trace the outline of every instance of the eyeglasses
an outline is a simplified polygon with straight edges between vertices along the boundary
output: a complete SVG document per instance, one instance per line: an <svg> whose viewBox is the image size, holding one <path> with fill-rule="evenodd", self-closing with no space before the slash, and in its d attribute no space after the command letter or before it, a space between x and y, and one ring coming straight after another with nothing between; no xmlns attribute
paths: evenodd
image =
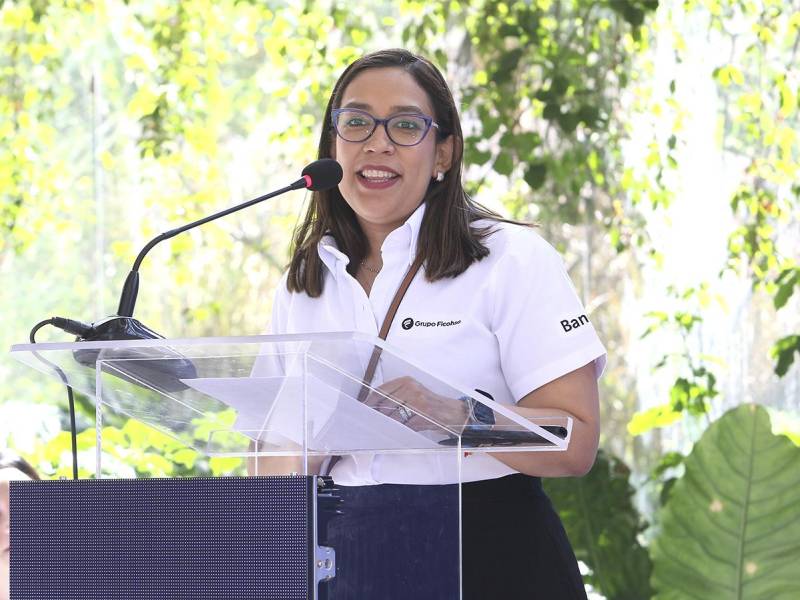
<svg viewBox="0 0 800 600"><path fill-rule="evenodd" d="M341 108L332 110L331 115L332 123L337 135L347 142L363 142L370 138L379 125L383 124L384 128L389 139L393 144L400 146L414 146L420 143L424 139L431 127L440 128L431 117L422 114L410 113L402 113L393 115L385 119L376 118L369 113L359 109Z"/></svg>

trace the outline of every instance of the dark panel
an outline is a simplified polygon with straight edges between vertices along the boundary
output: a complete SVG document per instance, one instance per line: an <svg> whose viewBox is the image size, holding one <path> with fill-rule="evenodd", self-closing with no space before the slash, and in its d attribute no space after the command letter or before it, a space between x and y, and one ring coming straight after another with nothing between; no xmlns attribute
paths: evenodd
<svg viewBox="0 0 800 600"><path fill-rule="evenodd" d="M311 598L313 575L312 504L314 479L309 477L258 477L246 478L151 479L11 482L11 588L13 600L163 600L259 599L290 600Z"/></svg>

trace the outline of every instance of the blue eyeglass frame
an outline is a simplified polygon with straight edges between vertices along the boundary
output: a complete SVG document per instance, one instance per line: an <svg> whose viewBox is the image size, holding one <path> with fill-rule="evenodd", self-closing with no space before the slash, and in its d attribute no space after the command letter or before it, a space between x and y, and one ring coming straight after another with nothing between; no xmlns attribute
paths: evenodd
<svg viewBox="0 0 800 600"><path fill-rule="evenodd" d="M434 121L432 117L419 113L398 113L390 116L384 119L378 118L368 112L361 109L353 108L339 108L331 110L331 123L334 130L339 137L344 141L351 143L363 143L372 137L378 126L382 124L389 140L395 145L405 147L412 147L421 143L430 131L432 127L439 129L439 125ZM388 129L388 121L403 116L411 116L422 119L426 124L426 128L419 140L412 144L405 144L395 141ZM337 117L343 112L353 112L362 114L372 119L374 123L370 132L363 140L355 141L348 140L342 136L337 127Z"/></svg>

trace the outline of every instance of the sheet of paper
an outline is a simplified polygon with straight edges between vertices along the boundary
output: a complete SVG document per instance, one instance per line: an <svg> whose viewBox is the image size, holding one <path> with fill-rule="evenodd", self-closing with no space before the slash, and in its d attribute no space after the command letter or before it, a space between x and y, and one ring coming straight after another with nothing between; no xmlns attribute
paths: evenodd
<svg viewBox="0 0 800 600"><path fill-rule="evenodd" d="M309 399L306 408L310 432L309 449L321 451L366 451L441 448L436 441L444 437L444 432L417 432L365 405L319 378L309 376L304 380L298 377L254 377L190 379L182 380L186 385L223 403L238 412L234 429L254 438L273 442L283 437L301 445L303 438L304 395ZM279 434L271 439L271 433Z"/></svg>

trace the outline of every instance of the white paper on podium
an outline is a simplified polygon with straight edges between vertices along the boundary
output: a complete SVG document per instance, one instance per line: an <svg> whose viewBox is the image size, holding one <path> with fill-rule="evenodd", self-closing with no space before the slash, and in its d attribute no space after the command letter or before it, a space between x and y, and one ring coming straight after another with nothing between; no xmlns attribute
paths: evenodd
<svg viewBox="0 0 800 600"><path fill-rule="evenodd" d="M443 449L437 442L447 436L445 430L417 432L369 407L312 376L305 379L306 390L301 377L246 377L189 379L181 380L184 384L233 408L238 413L233 429L255 439L279 444L282 437L302 446L303 440L303 396L308 397L307 416L309 424L308 450L327 452L349 452L416 449L420 450Z"/></svg>

